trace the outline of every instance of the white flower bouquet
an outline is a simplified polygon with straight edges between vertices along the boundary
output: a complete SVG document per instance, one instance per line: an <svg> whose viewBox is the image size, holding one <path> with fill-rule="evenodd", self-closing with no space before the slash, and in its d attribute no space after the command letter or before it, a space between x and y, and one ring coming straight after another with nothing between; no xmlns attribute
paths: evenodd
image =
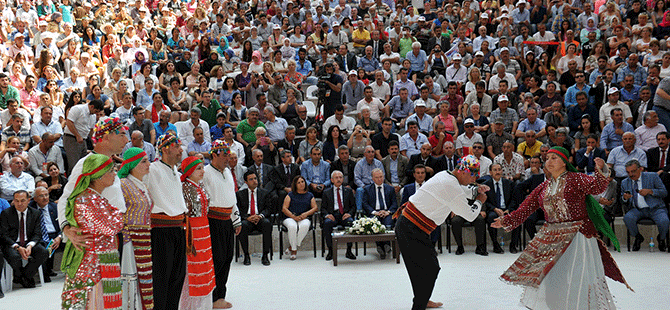
<svg viewBox="0 0 670 310"><path fill-rule="evenodd" d="M376 217L368 218L369 217L364 217L354 221L352 226L347 229L347 233L351 234L362 235L378 234L386 232L386 226L381 223Z"/></svg>

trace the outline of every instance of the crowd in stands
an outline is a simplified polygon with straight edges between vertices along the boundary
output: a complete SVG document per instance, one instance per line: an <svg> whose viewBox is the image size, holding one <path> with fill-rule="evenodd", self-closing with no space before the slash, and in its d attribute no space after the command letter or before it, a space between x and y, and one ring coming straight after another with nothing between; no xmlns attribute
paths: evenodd
<svg viewBox="0 0 670 310"><path fill-rule="evenodd" d="M278 213L288 232L290 259L294 259L300 243L316 220L327 233L337 225L348 225L359 215L375 216L391 228L393 214L425 180L442 171L453 171L461 157L471 154L481 160L480 179L491 187L483 213L473 223L477 236L477 254L487 255L486 226L496 254L504 252L491 222L515 209L529 192L548 177L542 169L549 147L562 146L571 152L570 161L581 171L594 174L594 157L602 158L611 166L611 188L598 198L610 219L622 215L638 250L642 241L636 227L638 218L652 218L659 228L659 245L665 249L668 226L666 186L670 186L670 133L670 7L665 1L559 0L429 0L159 1L0 0L0 121L2 128L0 150L0 209L9 209L15 193L24 189L41 209L48 195L50 203L57 202L76 162L94 149L91 134L98 119L117 116L129 128L127 147L142 148L152 162L160 159L157 138L171 132L180 139L184 157L197 155L210 164L212 143L223 139L233 151L228 165L236 181L238 205L251 204L248 193L258 191L253 201L269 215ZM242 237L255 229L264 232L264 254L273 223L267 218L249 220L243 215ZM464 251L461 233L463 218L451 217L458 255ZM542 215L540 210L524 225L531 238ZM0 224L2 250L15 244L4 237L8 230ZM520 229L512 234L511 253L518 252ZM49 221L45 229L54 240L58 227ZM248 241L243 237L244 264L249 264ZM381 242L376 249L383 258L391 247ZM325 237L329 251L332 243L329 232ZM660 201L645 203L648 194ZM347 257L355 259L349 244Z"/></svg>

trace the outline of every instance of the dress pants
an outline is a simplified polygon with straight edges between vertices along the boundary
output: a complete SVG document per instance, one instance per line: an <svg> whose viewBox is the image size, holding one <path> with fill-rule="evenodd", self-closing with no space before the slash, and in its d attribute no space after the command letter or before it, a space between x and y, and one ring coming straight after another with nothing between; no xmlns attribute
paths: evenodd
<svg viewBox="0 0 670 310"><path fill-rule="evenodd" d="M637 223L638 219L647 218L652 219L656 224L658 228L661 240L664 240L668 232L669 223L668 212L664 205L663 207L649 208L633 208L627 212L624 216L624 221L630 235L634 237L639 234Z"/></svg>
<svg viewBox="0 0 670 310"><path fill-rule="evenodd" d="M73 135L65 134L64 133L63 138L64 147L68 164L67 170L67 174L70 175L73 168L79 160L86 155L87 146L85 139L83 143L78 143L76 139Z"/></svg>
<svg viewBox="0 0 670 310"><path fill-rule="evenodd" d="M213 301L215 302L219 299L225 299L227 290L226 287L232 261L234 257L234 230L231 220L223 220L208 218L209 222L210 232L212 247L212 254L214 266L216 286L213 291Z"/></svg>
<svg viewBox="0 0 670 310"><path fill-rule="evenodd" d="M47 258L43 265L43 271L45 275L46 276L53 272L54 261L55 255L51 255L53 256ZM65 247L65 242L61 242L58 248L53 251L63 252ZM52 239L58 236L58 234L56 233L49 233L49 238ZM42 243L45 247L46 250L46 244ZM47 252L48 254L48 249Z"/></svg>
<svg viewBox="0 0 670 310"><path fill-rule="evenodd" d="M323 224L323 229L322 233L324 234L324 238L328 249L332 249L332 232L334 227L338 225L346 226L351 226L354 220L353 217L350 217L345 220L341 220L343 215L338 212L334 213L336 214L331 214L335 217L335 221L325 218ZM353 243L347 243L347 248L350 249Z"/></svg>
<svg viewBox="0 0 670 310"><path fill-rule="evenodd" d="M536 225L537 221L542 220L544 220L544 214L542 210L543 209L538 209L538 210L531 214L524 222L524 227L530 238L528 239L532 240L537 232ZM607 211L605 214L607 220ZM610 220L607 221L610 222Z"/></svg>
<svg viewBox="0 0 670 310"><path fill-rule="evenodd" d="M153 270L154 306L154 310L173 309L178 309L182 289L186 274L186 239L184 229L180 227L159 227L151 229L152 265Z"/></svg>
<svg viewBox="0 0 670 310"><path fill-rule="evenodd" d="M37 272L39 267L45 262L48 256L48 252L42 244L38 243L32 247L31 254L28 260L28 263L24 268L22 262L22 257L18 251L10 246L5 246L3 249L3 253L5 258L13 270L15 278L20 277L24 277L30 279L32 279Z"/></svg>
<svg viewBox="0 0 670 310"><path fill-rule="evenodd" d="M393 214L389 214L389 215L383 218L375 216L380 222L388 228L393 229L394 225ZM376 245L379 246L390 245L390 242L388 241L384 241L382 242L376 242Z"/></svg>
<svg viewBox="0 0 670 310"><path fill-rule="evenodd" d="M440 268L435 249L428 234L427 234L409 220L403 216L398 219L395 231L400 252L409 275L414 295L412 310L425 310L432 293Z"/></svg>
<svg viewBox="0 0 670 310"><path fill-rule="evenodd" d="M270 250L272 235L272 225L270 221L266 218L262 218L256 225L251 222L246 220L242 220L241 225L241 230L238 238L239 238L244 254L247 255L249 254L248 245L249 245L249 241L248 237L251 232L256 231L260 231L263 236L263 254L268 254Z"/></svg>
<svg viewBox="0 0 670 310"><path fill-rule="evenodd" d="M486 221L480 214L477 217L472 223L475 229L476 241L476 246L486 246ZM458 246L463 246L462 235L462 227L466 220L460 216L456 215L451 219L452 229L455 241Z"/></svg>
<svg viewBox="0 0 670 310"><path fill-rule="evenodd" d="M296 251L298 247L302 242L306 236L309 231L311 223L310 219L304 219L298 222L291 218L285 218L282 223L287 229L287 234L290 246L292 250Z"/></svg>
<svg viewBox="0 0 670 310"><path fill-rule="evenodd" d="M490 226L490 224L494 222L496 218L499 218L498 214L492 211L488 211L486 222L489 224L488 229L491 240L495 247L496 244L500 245L500 240L497 239L498 233L498 229ZM521 232L521 228L520 226L512 230L511 243L510 245L519 246L520 242Z"/></svg>

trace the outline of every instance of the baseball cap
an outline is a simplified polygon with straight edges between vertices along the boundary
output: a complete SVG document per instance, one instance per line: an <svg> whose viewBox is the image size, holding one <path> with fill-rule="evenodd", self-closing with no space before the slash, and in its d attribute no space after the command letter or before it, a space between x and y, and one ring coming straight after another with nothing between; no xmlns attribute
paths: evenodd
<svg viewBox="0 0 670 310"><path fill-rule="evenodd" d="M419 99L414 101L415 107L426 107L426 105L424 101L425 100Z"/></svg>
<svg viewBox="0 0 670 310"><path fill-rule="evenodd" d="M500 53L505 52L509 52L509 49L506 47L504 47L500 49Z"/></svg>
<svg viewBox="0 0 670 310"><path fill-rule="evenodd" d="M420 16L418 19L418 21L426 21L426 18L424 16Z"/></svg>
<svg viewBox="0 0 670 310"><path fill-rule="evenodd" d="M276 30L281 30L281 27L278 25L274 25L273 28L273 30L278 29Z"/></svg>
<svg viewBox="0 0 670 310"><path fill-rule="evenodd" d="M489 17L487 13L483 13L480 15L480 19L487 19Z"/></svg>
<svg viewBox="0 0 670 310"><path fill-rule="evenodd" d="M496 120L495 118L494 124L504 124L504 122L502 118L497 118Z"/></svg>
<svg viewBox="0 0 670 310"><path fill-rule="evenodd" d="M611 89L610 87L607 93L608 95L613 94L619 92L619 89L615 87L611 87Z"/></svg>
<svg viewBox="0 0 670 310"><path fill-rule="evenodd" d="M350 70L348 74L349 75L357 75L357 74L356 70Z"/></svg>
<svg viewBox="0 0 670 310"><path fill-rule="evenodd" d="M521 5L521 4L525 5L528 3L524 0L520 0L517 4L517 5Z"/></svg>
<svg viewBox="0 0 670 310"><path fill-rule="evenodd" d="M483 58L484 55L482 51L479 51L475 53L475 57L478 56L482 56Z"/></svg>
<svg viewBox="0 0 670 310"><path fill-rule="evenodd" d="M509 101L508 97L505 95L500 95L498 98L498 102L505 101Z"/></svg>
<svg viewBox="0 0 670 310"><path fill-rule="evenodd" d="M455 56L453 56L452 60L462 60L462 56L458 53L457 52Z"/></svg>
<svg viewBox="0 0 670 310"><path fill-rule="evenodd" d="M464 125L467 124L474 124L474 120L470 118L469 118L464 121Z"/></svg>
<svg viewBox="0 0 670 310"><path fill-rule="evenodd" d="M332 27L339 27L340 26L339 22L336 21L332 23Z"/></svg>

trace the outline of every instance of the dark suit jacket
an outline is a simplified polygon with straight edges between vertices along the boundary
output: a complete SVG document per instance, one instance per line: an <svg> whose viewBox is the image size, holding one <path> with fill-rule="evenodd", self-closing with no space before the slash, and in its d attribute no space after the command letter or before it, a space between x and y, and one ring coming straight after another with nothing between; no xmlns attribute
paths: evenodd
<svg viewBox="0 0 670 310"><path fill-rule="evenodd" d="M368 216L372 216L372 212L376 210L377 197L376 188L378 186L374 183L368 185L364 188L363 201L363 208ZM384 194L384 201L386 206L385 210L389 211L392 214L396 212L397 208L397 204L395 191L393 187L387 184L383 184Z"/></svg>
<svg viewBox="0 0 670 310"><path fill-rule="evenodd" d="M295 164L291 163L289 166L290 173L287 175L284 168L284 164L282 163L273 168L270 173L269 179L272 184L272 190L277 191L283 190L285 187L289 187L294 177L300 175L300 168Z"/></svg>
<svg viewBox="0 0 670 310"><path fill-rule="evenodd" d="M630 108L633 118L633 123L634 125L641 116L643 119L643 114L640 114L638 110L642 102L641 100L636 100L638 101L635 101L630 104ZM647 104L646 111L652 110L653 106L653 98L652 96Z"/></svg>
<svg viewBox="0 0 670 310"><path fill-rule="evenodd" d="M270 179L270 173L274 168L274 167L265 163L262 163L262 177L260 174L258 177L259 179L259 187L268 188L272 189L272 183ZM258 175L258 171L256 171L256 166L253 162L252 165L248 168L249 170L254 172Z"/></svg>
<svg viewBox="0 0 670 310"><path fill-rule="evenodd" d="M448 167L448 162L451 161L453 169L454 168L455 168L459 159L457 155L456 157L455 153L451 158L447 158L446 154L439 157L438 157L441 168L440 166L441 171L444 170L448 170L449 166Z"/></svg>
<svg viewBox="0 0 670 310"><path fill-rule="evenodd" d="M274 197L271 192L265 189L261 188L257 188L257 199L256 203L257 205L258 215L262 215L267 218L271 215L274 211L271 204L272 197ZM249 215L249 188L242 189L236 193L237 204L240 214L241 220L246 220Z"/></svg>
<svg viewBox="0 0 670 310"><path fill-rule="evenodd" d="M357 68L357 61L356 55L350 52L346 55L347 68L346 69L350 71L351 70L356 70ZM340 70L345 71L344 63L343 58L341 54L339 54L335 57L335 61L339 64Z"/></svg>
<svg viewBox="0 0 670 310"><path fill-rule="evenodd" d="M378 56L380 56L384 54L384 44L388 41L384 40L379 40L377 48ZM374 49L373 41L374 40L369 40L366 44L366 46L372 46Z"/></svg>
<svg viewBox="0 0 670 310"><path fill-rule="evenodd" d="M347 174L349 177L348 184L343 184L345 185L349 185L352 189L356 189L357 185L355 184L354 173L356 162L350 159L347 168ZM335 170L340 171L344 173L342 161L339 159L337 160L332 162L330 166L330 172L337 171Z"/></svg>
<svg viewBox="0 0 670 310"><path fill-rule="evenodd" d="M291 144L285 139L283 139L277 142L277 144L278 152L282 149L285 149L291 151L291 153L294 157L298 157L297 156L299 145L299 141L296 140L298 139L294 139Z"/></svg>
<svg viewBox="0 0 670 310"><path fill-rule="evenodd" d="M407 177L406 172L409 161L406 157L401 154L398 154L397 162L397 171L399 182L399 184L402 188L407 182ZM391 161L390 154L382 159L382 163L384 167L385 171L385 182L390 185L391 183Z"/></svg>
<svg viewBox="0 0 670 310"><path fill-rule="evenodd" d="M605 95L605 90L604 81L603 81L597 85L589 90L589 96L594 96L594 105L599 108L602 106L603 99L605 98L606 94ZM619 85L617 83L613 82L611 84L610 82L610 87L616 87L620 89Z"/></svg>
<svg viewBox="0 0 670 310"><path fill-rule="evenodd" d="M295 118L290 121L290 125L292 125L296 127L296 136L305 136L307 128L308 128L315 125L315 121L314 117L308 117L305 121L307 126L303 126L303 121L298 117L299 118Z"/></svg>
<svg viewBox="0 0 670 310"><path fill-rule="evenodd" d="M416 189L416 184L417 183L413 182L409 184L408 184L403 187L403 193L401 199L401 205L405 204L414 193L415 195Z"/></svg>
<svg viewBox="0 0 670 310"><path fill-rule="evenodd" d="M659 147L655 147L647 150L647 171L652 172L658 172L660 169L660 161L661 153ZM666 152L665 164L663 170L666 172L670 171L670 147Z"/></svg>
<svg viewBox="0 0 670 310"><path fill-rule="evenodd" d="M589 162L589 158L585 157L586 148L582 148L578 150L575 156L575 161L578 168L586 171L587 172L595 172L595 164L593 161ZM607 154L603 149L599 148L595 148L592 152L593 152L594 158L598 157L607 162Z"/></svg>
<svg viewBox="0 0 670 310"><path fill-rule="evenodd" d="M506 210L510 211L514 208L515 202L513 195L514 183L508 179L502 178L502 192L505 200ZM490 190L486 192L487 198L485 203L485 207L488 212L492 211L496 208L499 208L499 197L496 196L495 189L495 185L493 179L488 179L484 184L490 187Z"/></svg>
<svg viewBox="0 0 670 310"><path fill-rule="evenodd" d="M442 52L446 52L450 50L451 45L450 40L446 38L442 38L441 41L440 47ZM437 43L437 39L435 37L431 37L429 40L428 47L428 51L432 51ZM427 55L430 55L430 52L426 52Z"/></svg>
<svg viewBox="0 0 670 310"><path fill-rule="evenodd" d="M410 156L409 160L405 174L407 178L407 182L408 184L415 181L413 175L413 170L415 165L420 164L424 164L424 162L421 158L421 154L415 154ZM434 171L434 173L441 171L442 161L439 159L432 156L429 156L424 165L431 167ZM428 174L425 179L427 180L432 176Z"/></svg>
<svg viewBox="0 0 670 310"><path fill-rule="evenodd" d="M20 225L18 216L18 212L14 206L13 206L0 213L0 242L2 246L11 246L16 243L19 236L19 227ZM41 215L39 210L29 207L24 211L27 212L25 221L26 233L26 244L30 242L40 243L42 239L42 232L40 220L41 220Z"/></svg>
<svg viewBox="0 0 670 310"><path fill-rule="evenodd" d="M332 186L324 190L322 199L321 208L321 213L323 218L328 215L331 214L339 213L339 210L335 212L335 205L337 205L337 201L335 199L335 188L336 187ZM344 212L349 214L354 217L356 210L356 203L354 194L352 189L345 187L343 183L342 190L342 200Z"/></svg>
<svg viewBox="0 0 670 310"><path fill-rule="evenodd" d="M531 175L530 178L516 184L514 192L515 196L515 200L520 204L524 201L527 196L536 188L545 181L545 174L538 174L536 175Z"/></svg>
<svg viewBox="0 0 670 310"><path fill-rule="evenodd" d="M61 232L60 226L58 221L58 217L57 204L53 202L49 202L47 205L47 209L49 213L51 220L56 231L55 234L60 234ZM38 211L41 212L38 208L36 203L33 199L28 206L34 208Z"/></svg>

